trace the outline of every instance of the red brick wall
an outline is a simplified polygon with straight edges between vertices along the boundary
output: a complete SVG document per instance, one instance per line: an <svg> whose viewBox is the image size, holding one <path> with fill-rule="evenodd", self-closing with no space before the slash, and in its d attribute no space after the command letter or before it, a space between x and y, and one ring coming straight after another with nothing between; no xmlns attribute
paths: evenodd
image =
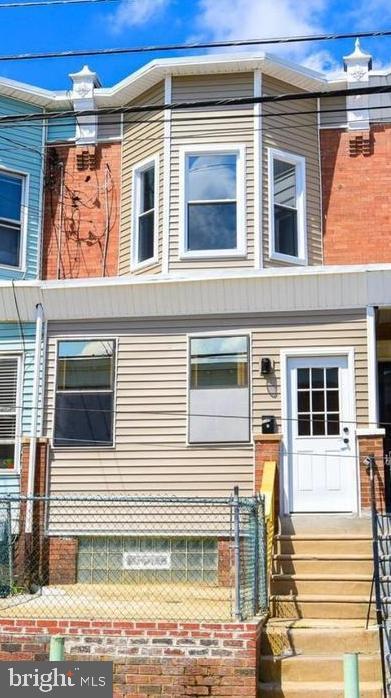
<svg viewBox="0 0 391 698"><path fill-rule="evenodd" d="M48 548L48 583L53 585L60 584L75 584L77 580L77 562L78 542L78 538L68 538L52 537L47 540Z"/></svg>
<svg viewBox="0 0 391 698"><path fill-rule="evenodd" d="M256 698L262 622L236 623L82 621L18 620L0 619L0 660L9 661L22 659L39 661L47 659L50 635L59 634L65 636L65 658L77 661L103 659L114 662L114 698L145 698L156 695L162 695L167 697L204 696L235 698L241 696Z"/></svg>
<svg viewBox="0 0 391 698"><path fill-rule="evenodd" d="M364 460L368 456L374 454L376 463L375 476L375 492L376 502L378 510L384 510L384 503L385 491L384 482L385 470L384 455L383 438L378 436L358 436L359 454L360 479L361 501L361 508L364 510L370 510L371 506L371 493L370 480Z"/></svg>
<svg viewBox="0 0 391 698"><path fill-rule="evenodd" d="M77 169L77 156L86 146L64 145L48 149L46 167L42 275L43 279L112 276L117 274L118 265L121 165L121 145L117 143L106 143L88 149L95 152L94 162L84 169ZM108 218L106 214L105 179L108 165L109 169L108 204ZM105 269L103 274L103 263L106 241L106 220L109 228ZM64 184L63 207L61 212L61 170L63 166ZM59 246L61 252L59 273L57 260Z"/></svg>
<svg viewBox="0 0 391 698"><path fill-rule="evenodd" d="M355 138L353 133L336 129L320 131L322 174L324 248L324 264L353 264L391 262L391 236L389 206L391 190L391 125L379 125L371 128L370 136L371 144L368 154L360 152L354 155L350 154L350 141Z"/></svg>
<svg viewBox="0 0 391 698"><path fill-rule="evenodd" d="M279 469L281 444L281 434L256 434L254 438L255 440L255 493L259 493L261 485L263 472L263 466L266 461L275 461ZM278 502L278 493L277 491L276 501ZM278 486L278 476L277 478L277 488Z"/></svg>

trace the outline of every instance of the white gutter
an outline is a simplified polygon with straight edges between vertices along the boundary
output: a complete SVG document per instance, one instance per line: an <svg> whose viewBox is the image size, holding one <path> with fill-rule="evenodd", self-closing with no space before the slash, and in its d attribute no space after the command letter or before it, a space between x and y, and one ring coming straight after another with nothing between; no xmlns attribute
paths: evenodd
<svg viewBox="0 0 391 698"><path fill-rule="evenodd" d="M367 306L367 352L368 374L368 423L370 427L376 429L378 426L378 392L377 388L378 384L377 365L376 330L376 308L373 306Z"/></svg>
<svg viewBox="0 0 391 698"><path fill-rule="evenodd" d="M34 366L32 402L31 420L28 473L27 497L32 497L34 494L35 472L36 466L36 451L40 386L41 354L43 331L43 308L40 303L36 305L36 316ZM28 534L32 533L33 521L33 501L28 499L26 507L25 533Z"/></svg>

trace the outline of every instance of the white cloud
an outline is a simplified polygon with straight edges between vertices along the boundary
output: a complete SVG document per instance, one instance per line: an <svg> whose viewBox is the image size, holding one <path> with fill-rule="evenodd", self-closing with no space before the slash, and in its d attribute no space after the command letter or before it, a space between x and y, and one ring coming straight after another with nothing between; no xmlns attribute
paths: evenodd
<svg viewBox="0 0 391 698"><path fill-rule="evenodd" d="M199 10L196 22L196 29L200 36L205 36L212 40L246 39L265 37L289 36L322 33L324 29L329 0L199 0ZM310 44L298 43L285 45L268 45L257 47L250 47L252 51L269 51L302 63L316 70L331 69L334 73L339 67L328 50L313 51Z"/></svg>
<svg viewBox="0 0 391 698"><path fill-rule="evenodd" d="M109 19L111 29L114 33L118 33L127 28L139 27L146 23L158 18L171 2L171 0L122 0L119 6Z"/></svg>

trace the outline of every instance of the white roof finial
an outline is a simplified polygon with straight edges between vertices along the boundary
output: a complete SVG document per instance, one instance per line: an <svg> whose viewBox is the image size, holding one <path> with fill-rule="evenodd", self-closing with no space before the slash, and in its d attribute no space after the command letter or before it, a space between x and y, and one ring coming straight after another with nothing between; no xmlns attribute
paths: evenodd
<svg viewBox="0 0 391 698"><path fill-rule="evenodd" d="M369 71L372 67L372 56L361 49L360 39L356 37L354 51L348 55L343 57L345 69L346 71L348 66L357 65L366 66Z"/></svg>

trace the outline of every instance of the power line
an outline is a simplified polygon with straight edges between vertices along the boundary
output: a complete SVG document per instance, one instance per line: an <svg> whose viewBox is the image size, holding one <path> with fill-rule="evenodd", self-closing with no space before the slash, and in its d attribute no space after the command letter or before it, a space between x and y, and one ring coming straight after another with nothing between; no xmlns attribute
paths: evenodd
<svg viewBox="0 0 391 698"><path fill-rule="evenodd" d="M44 6L61 5L84 4L88 4L109 3L116 2L120 0L38 0L36 1L32 0L27 2L0 2L0 9L8 9L15 8L32 7L36 6L40 7Z"/></svg>
<svg viewBox="0 0 391 698"><path fill-rule="evenodd" d="M129 54L205 49L222 48L246 46L276 45L308 42L329 41L345 39L366 38L382 38L391 36L391 30L374 30L363 32L302 35L279 37L231 40L208 42L196 42L180 44L151 45L145 46L99 49L84 49L56 52L13 54L0 56L0 61L35 60L39 59L64 58L82 56ZM48 0L42 4L55 4Z"/></svg>
<svg viewBox="0 0 391 698"><path fill-rule="evenodd" d="M214 107L245 106L252 106L256 104L272 104L282 102L300 101L312 99L331 98L351 96L378 95L391 93L391 85L342 89L333 91L321 90L309 92L289 93L283 93L276 95L266 95L258 97L232 97L221 99L213 99L155 104L143 104L137 105L84 110L72 110L10 115L4 115L0 117L0 125L12 123L24 123L44 121L53 122L69 117L75 118L79 117L103 115L148 113L162 111L188 110L201 108ZM289 112L288 115L294 115L296 112ZM313 110L315 114L320 110Z"/></svg>

